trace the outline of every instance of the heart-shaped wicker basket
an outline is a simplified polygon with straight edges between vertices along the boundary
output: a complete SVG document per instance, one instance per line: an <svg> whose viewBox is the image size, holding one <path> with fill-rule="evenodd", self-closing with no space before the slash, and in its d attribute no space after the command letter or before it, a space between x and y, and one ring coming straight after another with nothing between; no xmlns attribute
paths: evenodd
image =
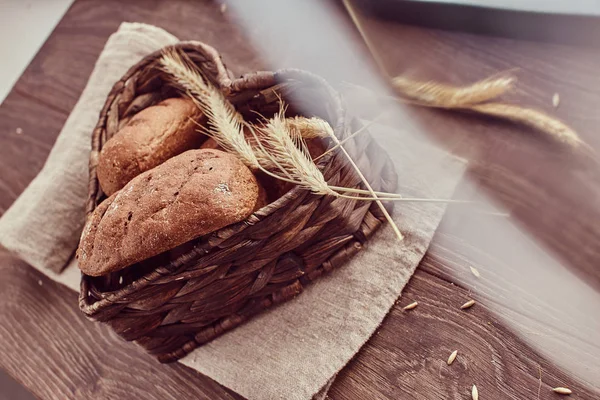
<svg viewBox="0 0 600 400"><path fill-rule="evenodd" d="M108 323L123 339L137 342L162 362L175 361L202 344L237 326L261 311L290 299L302 292L304 286L324 273L341 265L361 248L363 244L384 221L381 211L374 203L314 194L296 186L283 196L257 211L245 220L193 240L175 249L177 256L162 254L103 277L81 276L80 309L91 319ZM299 70L254 73L233 80L215 49L198 42L183 42L173 46L186 52L197 67L235 106L248 119L256 119L256 112L269 116L278 110L281 98L289 105L287 113L321 117L329 122L340 140L361 126L358 122L346 116L341 98L321 77ZM86 210L88 217L105 198L97 179L96 168L101 147L136 113L167 98L181 95L157 66L163 51L156 51L133 66L111 90L93 134L90 161L89 195ZM397 183L396 173L389 156L364 132L343 144L375 190L393 192ZM319 159L317 164L331 185L365 188L341 152L333 151Z"/></svg>

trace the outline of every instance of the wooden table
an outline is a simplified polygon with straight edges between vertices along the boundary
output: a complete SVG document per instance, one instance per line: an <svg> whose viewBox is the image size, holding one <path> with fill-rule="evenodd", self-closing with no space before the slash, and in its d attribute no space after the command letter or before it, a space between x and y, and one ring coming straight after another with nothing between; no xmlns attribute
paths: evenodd
<svg viewBox="0 0 600 400"><path fill-rule="evenodd" d="M411 108L407 110L419 129L471 163L455 198L492 199L510 211L511 218L465 211L462 207L450 207L423 262L377 333L339 375L328 395L334 399L408 398L421 399L469 399L472 384L476 384L482 399L555 399L551 387L569 386L577 399L600 398L600 368L595 360L600 351L599 315L583 311L597 310L598 304L572 304L566 299L557 304L548 298L562 299L558 289L545 283L560 270L543 269L560 259L561 285L569 285L571 274L584 280L592 294L600 289L600 176L598 164L579 154L566 154L538 134L516 125L453 113ZM123 342L105 326L87 321L78 310L75 294L47 279L14 256L0 250L0 366L36 396L45 399L175 399L190 398L227 399L240 397L208 378L180 365L160 365L133 344ZM57 135L80 94L106 40L122 21L139 21L161 26L179 37L203 40L219 49L230 68L239 74L260 68L261 62L240 33L228 22L215 3L186 0L120 1L76 0L0 108L0 213L4 212L40 170ZM592 147L600 149L600 139L595 130L600 102L600 51L586 48L492 38L409 27L365 18L365 29L375 42L387 69L394 73L413 71L413 76L462 84L505 70L519 67L520 89L511 99L553 113L571 124ZM473 296L479 303L468 311L460 311L459 306ZM419 308L403 313L401 306L418 299ZM455 348L460 354L450 368L444 362ZM560 93L561 105L554 110L551 99L554 92ZM474 278L470 265L477 269L482 277ZM527 245L539 252L526 253Z"/></svg>

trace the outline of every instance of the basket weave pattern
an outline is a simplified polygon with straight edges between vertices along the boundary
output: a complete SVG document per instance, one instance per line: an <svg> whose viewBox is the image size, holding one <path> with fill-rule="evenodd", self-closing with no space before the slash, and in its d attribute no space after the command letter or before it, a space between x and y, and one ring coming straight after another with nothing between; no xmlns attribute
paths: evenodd
<svg viewBox="0 0 600 400"><path fill-rule="evenodd" d="M202 344L239 325L255 314L292 298L302 292L304 286L324 273L338 267L357 252L384 220L378 207L372 202L323 196L295 187L277 200L257 211L245 220L193 240L170 252L156 256L118 272L97 279L83 274L79 301L81 310L92 319L108 323L125 340L135 341L163 362L175 361ZM183 42L175 46L186 52L199 69L236 107L247 118L256 118L255 112L270 116L279 109L280 96L289 104L288 113L314 114L328 121L341 140L361 126L346 117L340 96L322 79L307 72L296 70L254 73L233 80L215 50L198 42ZM157 68L161 51L149 55L129 70L110 92L93 134L90 161L89 195L86 210L88 217L106 196L101 189L95 172L99 153L105 143L136 113L167 98L180 95L178 89L167 84L165 75ZM367 133L362 133L344 144L375 190L392 192L396 189L397 177L391 160ZM334 151L321 158L317 164L330 185L362 188L361 181L342 155Z"/></svg>

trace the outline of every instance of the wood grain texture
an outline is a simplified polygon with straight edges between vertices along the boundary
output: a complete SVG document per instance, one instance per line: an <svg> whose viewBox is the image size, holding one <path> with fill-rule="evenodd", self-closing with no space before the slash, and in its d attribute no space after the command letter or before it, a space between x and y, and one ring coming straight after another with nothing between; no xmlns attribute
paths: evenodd
<svg viewBox="0 0 600 400"><path fill-rule="evenodd" d="M467 115L413 108L409 111L417 130L427 134L453 151L471 161L469 174L472 181L507 208L518 222L592 285L600 289L600 271L597 267L600 260L600 226L596 223L600 218L600 166L598 155L592 158L563 151L542 134L514 124ZM541 110L564 120L576 130L583 140L596 149L600 148L600 138L596 133L597 106L600 102L600 76L591 73L591 68L600 62L599 50L452 33L448 33L367 20L367 27L391 75L402 74L423 80L435 80L460 85L511 69L519 79L517 90L503 99ZM553 93L560 93L561 102L558 108L552 106Z"/></svg>
<svg viewBox="0 0 600 400"><path fill-rule="evenodd" d="M162 365L132 343L124 342L106 326L91 323L81 313L77 305L77 294L62 286L49 280L22 261L0 248L0 273L4 277L0 282L0 338L1 366L38 397L44 399L131 399L135 398L176 399L186 398L201 399L235 399L240 397L223 388L215 382L186 367L176 364Z"/></svg>
<svg viewBox="0 0 600 400"><path fill-rule="evenodd" d="M548 301L546 294L519 285L530 264L542 267L553 258L534 257L519 265L514 240L497 247L493 233L505 229L502 218L471 213L454 205L448 212L419 270L406 288L402 298L377 333L336 380L328 397L336 399L376 398L467 399L472 383L479 387L481 398L537 399L556 399L550 388L560 385L574 389L571 398L591 399L600 397L599 383L569 367L598 351L598 317L577 318L582 314ZM0 366L37 396L44 399L183 398L229 399L237 397L211 380L179 365L160 365L132 344L124 343L106 327L86 321L78 311L75 294L51 282L20 261L0 249ZM219 49L228 67L237 74L261 68L260 59L213 2L186 0L134 0L129 2L77 0L0 107L0 214L9 206L40 169L56 137L80 93L107 38L122 21L141 21L161 26L182 38L200 39ZM535 239L597 292L600 280L599 229L598 225L600 181L596 166L577 157L566 157L535 134L509 124L455 114L412 108L407 110L416 133L427 133L449 149L470 160L469 178L457 191L456 197L483 201L490 197L511 212L517 242ZM520 67L521 90L509 99L550 111L572 124L589 143L599 149L600 139L595 133L600 87L597 71L600 55L598 50L433 31L370 20L368 26L390 70L425 79L441 79L460 85L503 70ZM471 296L479 302L467 312L457 308ZM559 359L543 350L560 342L571 345L558 347ZM444 365L449 353L458 348L459 354L453 366ZM561 105L553 110L550 100L554 92L560 93ZM401 306L418 299L419 307L402 313ZM476 266L482 277L476 280L467 267ZM583 365L593 372L597 364L591 362ZM554 322L564 318L567 328Z"/></svg>
<svg viewBox="0 0 600 400"><path fill-rule="evenodd" d="M422 269L417 271L402 295L403 299L392 311L368 344L338 376L329 394L332 399L468 399L473 384L478 387L480 398L495 399L537 399L539 390L539 399L554 399L558 397L550 390L557 386L569 386L576 394L573 398L596 398L600 392L583 384L574 382L572 378L548 364L510 332L484 304L477 304L468 310L461 310L460 306L469 296L468 291L441 279L433 277ZM409 311L402 311L401 306L409 303L414 299L419 300L419 306ZM457 358L450 367L445 363L453 350L458 350ZM540 367L542 371L541 389L539 379Z"/></svg>

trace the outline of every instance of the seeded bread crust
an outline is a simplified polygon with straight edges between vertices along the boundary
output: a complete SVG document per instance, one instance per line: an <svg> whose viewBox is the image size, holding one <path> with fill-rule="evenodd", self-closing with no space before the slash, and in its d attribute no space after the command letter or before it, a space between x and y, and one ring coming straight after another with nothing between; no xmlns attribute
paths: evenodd
<svg viewBox="0 0 600 400"><path fill-rule="evenodd" d="M135 177L122 189L112 195L98 206L86 223L77 253L80 269L87 275L98 276L107 274L166 251L198 237L243 220L265 203L264 190L260 189L254 174L235 156L218 150L200 149L185 152L166 161L162 164Z"/></svg>

